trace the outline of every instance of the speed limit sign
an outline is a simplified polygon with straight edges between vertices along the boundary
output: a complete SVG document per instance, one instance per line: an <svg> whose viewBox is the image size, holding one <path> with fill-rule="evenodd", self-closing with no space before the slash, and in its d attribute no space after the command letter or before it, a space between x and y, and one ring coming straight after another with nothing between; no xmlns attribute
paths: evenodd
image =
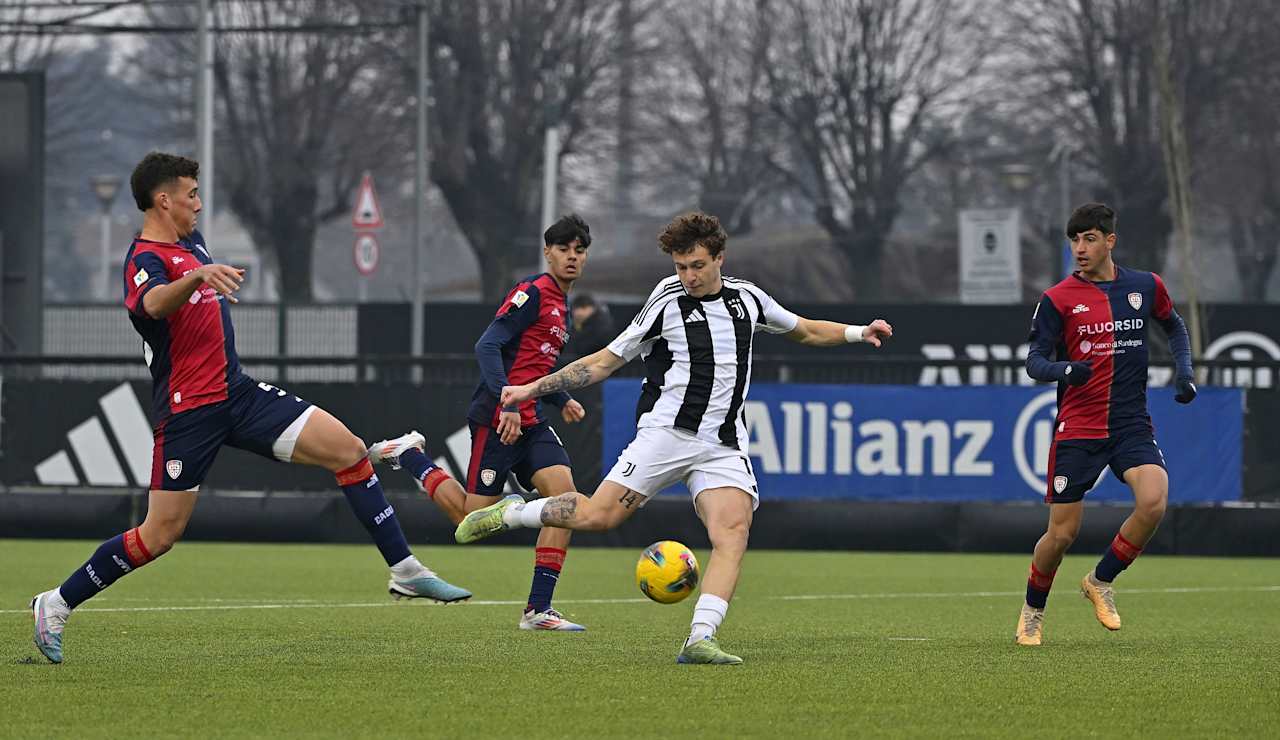
<svg viewBox="0 0 1280 740"><path fill-rule="evenodd" d="M357 235L354 244L353 253L354 263L358 271L363 275L367 276L372 274L376 271L380 256L380 246L374 235L369 233L362 233Z"/></svg>

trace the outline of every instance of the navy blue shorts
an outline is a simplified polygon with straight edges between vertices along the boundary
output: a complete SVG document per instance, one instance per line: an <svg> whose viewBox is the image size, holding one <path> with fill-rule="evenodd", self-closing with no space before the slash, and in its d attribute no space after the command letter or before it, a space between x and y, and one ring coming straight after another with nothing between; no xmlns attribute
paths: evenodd
<svg viewBox="0 0 1280 740"><path fill-rule="evenodd" d="M226 400L176 414L155 427L151 490L188 490L202 484L222 445L230 445L268 458L286 461L291 457L297 430L290 430L291 425L312 405L299 397L268 384L248 379L231 384ZM286 440L282 438L287 429L292 432Z"/></svg>
<svg viewBox="0 0 1280 740"><path fill-rule="evenodd" d="M520 485L527 491L533 491L532 475L539 470L558 465L570 466L569 457L555 431L545 422L524 429L514 445L503 445L495 428L469 421L473 442L466 489L470 493L488 496L501 495L509 473L514 473Z"/></svg>
<svg viewBox="0 0 1280 740"><path fill-rule="evenodd" d="M1153 464L1167 469L1161 450L1150 433L1135 433L1103 439L1082 439L1054 441L1049 454L1048 488L1045 499L1047 503L1072 503L1080 501L1095 484L1105 467L1109 466L1117 479L1123 480L1124 471L1140 465Z"/></svg>

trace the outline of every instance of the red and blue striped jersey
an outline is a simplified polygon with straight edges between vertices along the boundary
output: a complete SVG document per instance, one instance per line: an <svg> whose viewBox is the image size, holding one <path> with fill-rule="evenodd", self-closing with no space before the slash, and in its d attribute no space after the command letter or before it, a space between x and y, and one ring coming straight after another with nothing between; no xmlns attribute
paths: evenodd
<svg viewBox="0 0 1280 740"><path fill-rule="evenodd" d="M1028 367L1032 367L1038 359L1056 356L1059 361L1090 363L1093 373L1086 383L1077 387L1059 382L1055 439L1101 439L1140 429L1152 431L1146 400L1149 361L1148 326L1154 319L1172 337L1177 328L1186 333L1161 278L1157 274L1116 266L1116 278L1109 282L1090 282L1076 273L1045 291L1036 309L1030 339Z"/></svg>
<svg viewBox="0 0 1280 740"><path fill-rule="evenodd" d="M481 379L474 392L467 419L482 425L496 426L500 412L498 405L502 386L526 384L545 376L551 371L569 337L568 324L569 311L565 295L551 275L544 273L523 279L511 290L497 311L494 319L475 345L476 356L481 370ZM528 427L545 421L540 398L520 405L521 427ZM561 406L571 398L566 392L546 396L553 405Z"/></svg>
<svg viewBox="0 0 1280 740"><path fill-rule="evenodd" d="M1028 358L1028 368L1055 355L1060 362L1088 362L1094 373L1083 386L1060 382L1057 391L1057 419L1054 439L1103 439L1138 429L1153 430L1147 410L1148 326L1154 319L1172 338L1176 332L1186 333L1160 274L1116 267L1116 278L1110 282L1094 283L1075 274L1044 292L1032 320Z"/></svg>
<svg viewBox="0 0 1280 740"><path fill-rule="evenodd" d="M228 302L212 288L202 284L181 308L162 320L146 314L143 300L146 293L158 286L170 283L212 261L202 236L198 231L174 244L135 238L124 261L124 303L133 326L144 342L144 355L153 379L153 424L157 424L174 414L227 399L229 384L243 376L237 354Z"/></svg>

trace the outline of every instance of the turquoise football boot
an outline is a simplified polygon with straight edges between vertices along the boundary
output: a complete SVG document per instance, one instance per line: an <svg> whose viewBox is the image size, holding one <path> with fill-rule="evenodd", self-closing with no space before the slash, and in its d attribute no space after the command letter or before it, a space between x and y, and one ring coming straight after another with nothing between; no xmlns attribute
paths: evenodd
<svg viewBox="0 0 1280 740"><path fill-rule="evenodd" d="M395 600L423 598L445 603L454 603L466 600L472 597L472 593L465 589L450 584L428 570L426 574L411 579L403 580L391 579L388 584L389 593Z"/></svg>
<svg viewBox="0 0 1280 740"><path fill-rule="evenodd" d="M63 661L62 650L62 635L70 610L55 589L37 595L30 601L34 620L34 644L51 663L59 664Z"/></svg>

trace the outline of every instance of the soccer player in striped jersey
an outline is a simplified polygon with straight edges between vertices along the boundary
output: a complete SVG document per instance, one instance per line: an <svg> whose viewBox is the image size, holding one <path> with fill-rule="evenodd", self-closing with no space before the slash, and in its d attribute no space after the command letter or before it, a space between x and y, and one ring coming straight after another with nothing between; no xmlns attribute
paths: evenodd
<svg viewBox="0 0 1280 740"><path fill-rule="evenodd" d="M504 405L598 383L638 355L644 358L647 372L638 406L637 434L591 498L576 492L525 504L520 497L509 497L467 516L456 530L456 539L464 544L516 527L551 527L598 531L616 528L652 496L676 482L684 482L692 496L695 509L705 525L713 548L688 636L677 657L679 663L739 664L743 660L720 649L715 636L735 589L759 493L748 454L743 406L749 387L753 335L757 331L780 333L797 342L822 347L865 341L877 347L893 332L889 324L879 318L864 327L802 318L779 305L758 285L721 274L727 238L717 218L706 213L688 213L673 220L659 236L662 251L672 256L676 274L660 282L631 324L606 348L538 381L502 389Z"/></svg>
<svg viewBox="0 0 1280 740"><path fill-rule="evenodd" d="M1094 569L1081 580L1082 593L1093 605L1096 619L1109 630L1120 630L1121 620L1115 605L1112 582L1139 555L1162 521L1168 495L1168 476L1147 409L1146 392L1148 373L1147 323L1154 320L1167 335L1176 366L1176 402L1189 404L1196 396L1188 334L1159 275L1116 265L1111 256L1117 240L1115 212L1104 204L1089 203L1074 210L1065 229L1079 270L1046 291L1034 313L1026 370L1033 379L1058 382L1058 406L1054 438L1049 455L1046 501L1050 506L1048 529L1035 545L1025 599L1014 635L1019 645L1041 645L1045 604L1058 566L1081 527L1084 497L1107 466L1134 491L1135 507Z"/></svg>
<svg viewBox="0 0 1280 740"><path fill-rule="evenodd" d="M468 599L472 593L443 581L414 557L369 461L364 443L331 414L284 390L252 379L240 369L229 307L243 277L243 270L216 263L196 225L200 204L197 161L153 151L138 164L131 177L132 196L144 216L142 229L127 253L122 277L123 301L135 329L143 340L144 354L153 378L154 457L147 513L142 524L102 543L86 562L57 587L32 598L35 645L51 663L63 662L62 635L71 611L124 576L168 552L182 536L194 510L199 489L222 445L234 446L274 460L318 466L331 471L349 503L390 568L389 592L396 598L426 598L447 602Z"/></svg>

